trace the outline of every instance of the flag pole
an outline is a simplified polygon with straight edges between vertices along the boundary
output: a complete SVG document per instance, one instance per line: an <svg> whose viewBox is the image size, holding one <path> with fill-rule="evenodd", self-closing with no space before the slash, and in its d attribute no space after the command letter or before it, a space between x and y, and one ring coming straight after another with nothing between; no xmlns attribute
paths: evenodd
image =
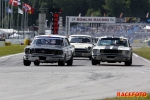
<svg viewBox="0 0 150 100"><path fill-rule="evenodd" d="M0 9L0 28L1 26L2 17L1 14L2 10ZM1 9L2 2L1 4L2 0L0 0L0 7Z"/></svg>
<svg viewBox="0 0 150 100"><path fill-rule="evenodd" d="M6 9L6 0L5 3L5 12L4 10L5 14L5 19L4 28L6 28L7 24L7 20Z"/></svg>
<svg viewBox="0 0 150 100"><path fill-rule="evenodd" d="M18 29L19 25L19 14L18 12L17 21L17 26L18 36L18 40L19 38L19 27Z"/></svg>
<svg viewBox="0 0 150 100"><path fill-rule="evenodd" d="M2 29L3 27L4 22L4 18L3 11L4 11L3 6L3 0L2 1Z"/></svg>
<svg viewBox="0 0 150 100"><path fill-rule="evenodd" d="M21 27L23 32L23 40L24 38L24 10L21 18L21 25L22 23ZM24 2L22 2L22 10L23 8Z"/></svg>

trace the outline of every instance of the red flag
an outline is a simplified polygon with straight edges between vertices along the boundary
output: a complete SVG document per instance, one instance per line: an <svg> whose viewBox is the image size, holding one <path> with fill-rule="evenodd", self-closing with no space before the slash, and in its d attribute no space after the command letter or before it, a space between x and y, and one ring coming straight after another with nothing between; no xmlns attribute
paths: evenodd
<svg viewBox="0 0 150 100"><path fill-rule="evenodd" d="M13 6L17 6L21 4L20 1L16 0L9 0L9 4Z"/></svg>
<svg viewBox="0 0 150 100"><path fill-rule="evenodd" d="M31 10L28 11L29 14L34 14L34 8L31 7Z"/></svg>
<svg viewBox="0 0 150 100"><path fill-rule="evenodd" d="M28 12L30 11L32 7L29 5L25 3L23 5L23 11Z"/></svg>

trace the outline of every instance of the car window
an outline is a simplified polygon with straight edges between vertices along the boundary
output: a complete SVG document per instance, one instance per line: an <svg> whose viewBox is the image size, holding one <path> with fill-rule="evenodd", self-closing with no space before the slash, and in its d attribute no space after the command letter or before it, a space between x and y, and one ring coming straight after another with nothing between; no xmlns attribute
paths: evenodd
<svg viewBox="0 0 150 100"><path fill-rule="evenodd" d="M82 37L78 36L80 37L75 36L77 37L72 37L68 40L70 40L70 43L92 43L92 38L88 37Z"/></svg>
<svg viewBox="0 0 150 100"><path fill-rule="evenodd" d="M65 38L65 46L71 45L70 44L67 38Z"/></svg>
<svg viewBox="0 0 150 100"><path fill-rule="evenodd" d="M38 45L62 45L63 41L63 39L57 38L43 38L39 39L36 39L36 41L32 42Z"/></svg>
<svg viewBox="0 0 150 100"><path fill-rule="evenodd" d="M129 46L127 40L128 39L116 38L103 38L99 39L99 40L97 45L100 46L110 46L108 45L113 46L123 46L128 47Z"/></svg>

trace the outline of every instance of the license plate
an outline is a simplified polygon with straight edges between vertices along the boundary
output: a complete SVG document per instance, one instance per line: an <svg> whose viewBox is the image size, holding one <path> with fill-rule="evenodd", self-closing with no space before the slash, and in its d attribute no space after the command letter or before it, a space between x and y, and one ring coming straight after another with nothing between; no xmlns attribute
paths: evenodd
<svg viewBox="0 0 150 100"><path fill-rule="evenodd" d="M81 53L75 53L76 56L81 56L83 54Z"/></svg>

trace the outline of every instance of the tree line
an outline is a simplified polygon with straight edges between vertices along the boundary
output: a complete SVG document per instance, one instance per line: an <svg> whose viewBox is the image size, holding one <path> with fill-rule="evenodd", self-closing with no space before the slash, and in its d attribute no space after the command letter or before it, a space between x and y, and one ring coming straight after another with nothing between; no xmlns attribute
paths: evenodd
<svg viewBox="0 0 150 100"><path fill-rule="evenodd" d="M101 17L105 16L112 17L120 17L121 12L122 13L122 17L140 17L145 18L147 13L150 11L150 0L21 0L19 1L24 2L30 4L34 9L34 14L29 15L28 21L28 25L30 26L34 25L32 24L38 25L38 16L40 12L39 9L44 8L46 8L45 12L46 14L46 18L48 21L48 26L51 20L51 15L48 11L49 8L60 8L62 9L62 13L59 15L63 17L63 23L65 23L65 20L66 16L78 16L80 12L81 14L81 16L92 16ZM17 18L17 14L13 16L16 16ZM17 13L17 12L18 11L14 12ZM16 26L16 23L15 24Z"/></svg>

